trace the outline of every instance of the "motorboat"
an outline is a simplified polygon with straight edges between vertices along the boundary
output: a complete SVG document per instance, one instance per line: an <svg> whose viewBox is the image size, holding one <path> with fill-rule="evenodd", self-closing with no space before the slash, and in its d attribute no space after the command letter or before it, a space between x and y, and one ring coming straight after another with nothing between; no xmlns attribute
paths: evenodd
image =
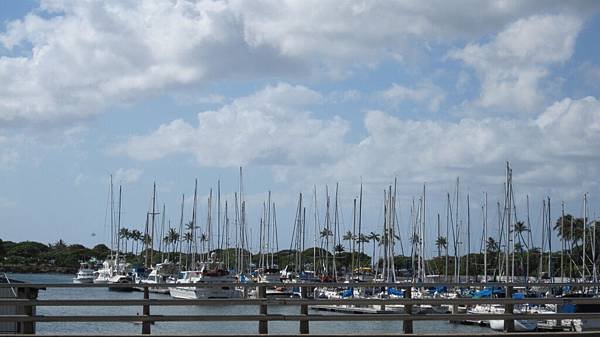
<svg viewBox="0 0 600 337"><path fill-rule="evenodd" d="M190 299L221 298L237 298L241 297L241 292L233 286L221 285L224 283L237 283L237 278L223 267L223 263L215 260L216 253L212 253L209 260L200 264L200 270L184 271L180 272L178 278L173 286L168 288L171 296L175 298ZM176 284L197 284L203 286L180 286ZM210 286L213 284L220 284L218 285Z"/></svg>
<svg viewBox="0 0 600 337"><path fill-rule="evenodd" d="M94 271L90 265L90 264L86 262L82 262L76 275L73 279L73 283L93 283L94 281L95 276Z"/></svg>

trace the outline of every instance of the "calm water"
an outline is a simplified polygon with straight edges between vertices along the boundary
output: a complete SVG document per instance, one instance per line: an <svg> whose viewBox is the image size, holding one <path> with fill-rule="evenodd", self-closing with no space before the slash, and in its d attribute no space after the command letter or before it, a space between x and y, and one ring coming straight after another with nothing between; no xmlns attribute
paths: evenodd
<svg viewBox="0 0 600 337"><path fill-rule="evenodd" d="M152 334L181 333L257 333L258 322L157 322L152 327ZM84 322L80 323L37 323L37 333L141 333L141 325L130 323L105 323ZM343 333L384 332L393 333L402 331L402 322L363 322L310 322L310 333ZM86 288L72 289L51 288L40 292L39 299L141 299L144 295L140 292L111 292L104 288ZM156 306L151 308L151 314L212 315L243 314L258 314L258 307L252 306ZM42 315L117 315L121 314L134 315L142 311L141 307L38 307L37 312ZM450 333L471 332L493 332L488 327L470 326L441 322L415 321L414 326L415 332L446 332ZM9 274L14 279L36 283L68 283L72 282L72 276L66 275L44 274ZM269 331L273 333L293 333L298 331L299 322L270 322ZM271 313L299 314L299 307L289 306L273 307L268 306ZM151 298L169 298L169 295L151 294ZM323 312L310 312L312 313L327 314Z"/></svg>

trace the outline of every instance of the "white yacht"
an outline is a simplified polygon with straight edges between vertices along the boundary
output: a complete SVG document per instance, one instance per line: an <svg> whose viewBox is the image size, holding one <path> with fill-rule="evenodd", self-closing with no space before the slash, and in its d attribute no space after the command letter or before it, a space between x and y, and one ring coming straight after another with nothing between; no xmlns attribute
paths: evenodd
<svg viewBox="0 0 600 337"><path fill-rule="evenodd" d="M162 263L157 264L151 271L146 278L139 280L139 284L161 284L163 285L175 283L174 275L176 275L176 271L179 267L174 263L166 260ZM169 287L149 287L149 292L160 293L165 294L169 294Z"/></svg>
<svg viewBox="0 0 600 337"><path fill-rule="evenodd" d="M176 286L180 284L192 283L199 284L230 283L237 282L237 278L226 270L221 262L214 261L215 256L214 252L208 262L202 262L198 271L186 271L180 272L179 277L173 287L169 287L169 292L171 296L175 298L192 299L217 298L237 298L241 297L241 292L233 286L204 286L200 287L192 286Z"/></svg>
<svg viewBox="0 0 600 337"><path fill-rule="evenodd" d="M96 277L94 278L93 282L97 284L116 284L129 283L133 284L133 277L126 272L130 269L131 265L125 262L124 258L119 258L118 261L114 258L109 258L103 262L103 267L98 270L95 274ZM109 290L117 290L115 291L124 290L132 290L132 288L124 288L120 287L118 288L109 288Z"/></svg>
<svg viewBox="0 0 600 337"><path fill-rule="evenodd" d="M82 262L76 275L73 279L73 283L93 283L95 276L94 271L91 267L88 262Z"/></svg>

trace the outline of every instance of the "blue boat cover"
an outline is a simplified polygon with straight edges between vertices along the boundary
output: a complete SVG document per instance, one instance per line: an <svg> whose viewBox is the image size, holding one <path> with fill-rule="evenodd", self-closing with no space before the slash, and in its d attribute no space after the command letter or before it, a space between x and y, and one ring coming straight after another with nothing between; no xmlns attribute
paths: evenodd
<svg viewBox="0 0 600 337"><path fill-rule="evenodd" d="M388 288L387 291L388 295L403 296L404 296L404 292L403 290L399 290L395 288Z"/></svg>

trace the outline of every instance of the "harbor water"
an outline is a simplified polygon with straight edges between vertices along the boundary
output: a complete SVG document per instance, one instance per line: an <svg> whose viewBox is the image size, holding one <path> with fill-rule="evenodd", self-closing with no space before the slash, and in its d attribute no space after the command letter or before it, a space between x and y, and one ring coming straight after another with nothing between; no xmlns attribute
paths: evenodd
<svg viewBox="0 0 600 337"><path fill-rule="evenodd" d="M152 334L178 334L197 333L201 334L218 333L234 334L239 333L257 333L258 322L157 322L152 327ZM75 322L71 323L36 323L37 334L53 334L62 333L69 334L82 333L141 333L141 325L132 323ZM347 322L310 322L310 332L322 334L351 333L402 333L402 321L349 321ZM40 292L38 299L143 299L142 292L111 292L104 288L50 288ZM169 315L213 315L258 314L258 306L236 305L222 306L151 306L151 313ZM47 307L41 306L37 308L38 315L130 315L141 314L142 310L140 306L123 307L106 306L90 307ZM493 332L490 328L471 325L451 324L445 321L414 321L414 332L454 333L473 332ZM72 275L42 274L9 274L14 279L34 283L72 283ZM269 333L298 333L298 322L269 322ZM299 306L269 306L269 312L276 313L299 314ZM151 298L170 298L170 295L150 294ZM310 310L311 314L335 314Z"/></svg>

